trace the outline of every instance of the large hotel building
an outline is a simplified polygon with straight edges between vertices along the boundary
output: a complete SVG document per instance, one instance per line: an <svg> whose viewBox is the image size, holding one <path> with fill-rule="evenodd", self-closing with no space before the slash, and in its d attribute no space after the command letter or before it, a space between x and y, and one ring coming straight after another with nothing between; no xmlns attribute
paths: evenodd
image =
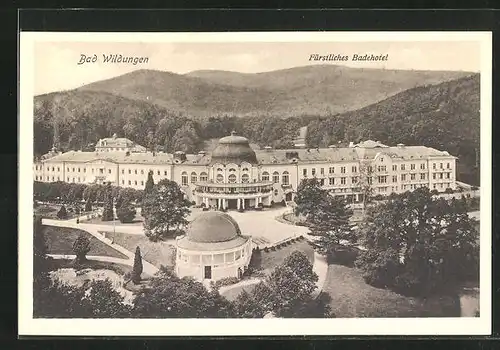
<svg viewBox="0 0 500 350"><path fill-rule="evenodd" d="M99 141L94 152L71 151L64 153L51 152L33 163L34 181L52 182L61 181L76 183L111 183L117 186L143 189L146 181L148 172L152 170L155 183L166 178L178 183L189 200L212 207L242 209L261 206L266 206L285 201L291 201L302 179L316 177L332 194L344 196L351 204L362 201L362 188L369 184L374 195L385 195L410 191L423 186L442 192L448 188L456 190L456 158L447 152L423 146L407 146L400 144L390 147L371 140L343 147L332 146L328 148L310 149L273 149L269 147L258 150L252 149L247 138L233 134L222 138L213 151L195 154L151 152L127 139L113 137Z"/></svg>

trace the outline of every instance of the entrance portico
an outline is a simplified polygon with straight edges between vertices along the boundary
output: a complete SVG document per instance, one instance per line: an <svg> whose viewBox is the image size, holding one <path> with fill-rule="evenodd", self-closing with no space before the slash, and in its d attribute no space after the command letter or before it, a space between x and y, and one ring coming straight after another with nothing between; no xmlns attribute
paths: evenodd
<svg viewBox="0 0 500 350"><path fill-rule="evenodd" d="M204 183L197 183L195 193L197 206L202 204L206 207L214 207L218 209L232 209L243 210L251 208L257 208L260 206L271 206L272 183L263 182L259 183L243 184L219 184L206 182Z"/></svg>

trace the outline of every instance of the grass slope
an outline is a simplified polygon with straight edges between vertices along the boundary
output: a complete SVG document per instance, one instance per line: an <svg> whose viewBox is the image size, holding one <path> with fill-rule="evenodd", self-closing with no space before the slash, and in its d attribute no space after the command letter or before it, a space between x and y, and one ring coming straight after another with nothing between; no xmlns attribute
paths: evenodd
<svg viewBox="0 0 500 350"><path fill-rule="evenodd" d="M74 255L73 248L72 250L73 244L79 235L82 234L90 239L90 252L86 255L93 256L91 255L100 256L106 256L124 259L127 259L128 257L97 239L85 231L72 228L45 226L44 225L46 241L47 239L48 254Z"/></svg>

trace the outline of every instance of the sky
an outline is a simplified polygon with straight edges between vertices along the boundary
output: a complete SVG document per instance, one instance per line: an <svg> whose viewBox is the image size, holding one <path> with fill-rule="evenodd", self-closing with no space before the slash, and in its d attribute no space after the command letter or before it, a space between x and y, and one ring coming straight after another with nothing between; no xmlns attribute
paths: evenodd
<svg viewBox="0 0 500 350"><path fill-rule="evenodd" d="M412 42L249 42L215 42L211 43L179 42L162 43L156 42L59 42L36 42L34 48L34 89L35 95L57 91L74 89L89 83L118 76L139 69L152 69L182 74L197 70L222 70L249 73L263 72L300 66L323 64L341 64L349 67L418 70L453 70L479 72L480 62L480 47L478 42L468 41L429 42L424 41ZM326 55L331 54L347 55L351 58L353 54L387 54L387 61L373 62L346 61L340 62L310 61L310 54ZM103 63L103 54L121 54L125 56L148 57L148 62L143 64ZM98 62L78 64L82 54L92 57L95 53Z"/></svg>

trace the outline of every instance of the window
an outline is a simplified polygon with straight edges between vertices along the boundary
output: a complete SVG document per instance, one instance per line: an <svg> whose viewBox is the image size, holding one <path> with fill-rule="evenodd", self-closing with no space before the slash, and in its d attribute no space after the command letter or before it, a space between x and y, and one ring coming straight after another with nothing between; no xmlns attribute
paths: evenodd
<svg viewBox="0 0 500 350"><path fill-rule="evenodd" d="M397 177L398 176L394 175L392 177L392 182L397 182Z"/></svg>
<svg viewBox="0 0 500 350"><path fill-rule="evenodd" d="M358 177L354 176L356 177L352 177L352 184L354 184L358 183Z"/></svg>
<svg viewBox="0 0 500 350"><path fill-rule="evenodd" d="M200 181L203 182L207 182L208 180L208 174L206 172L202 172L200 175Z"/></svg>
<svg viewBox="0 0 500 350"><path fill-rule="evenodd" d="M352 172L355 173L357 172L357 166L352 166Z"/></svg>
<svg viewBox="0 0 500 350"><path fill-rule="evenodd" d="M53 179L55 179L53 175L52 177L52 181L56 181Z"/></svg>
<svg viewBox="0 0 500 350"><path fill-rule="evenodd" d="M141 185L143 186L144 185L144 181L141 181Z"/></svg>
<svg viewBox="0 0 500 350"><path fill-rule="evenodd" d="M346 167L341 167L341 173L344 174L346 169Z"/></svg>
<svg viewBox="0 0 500 350"><path fill-rule="evenodd" d="M218 172L222 172L224 170L221 168L217 168L217 169Z"/></svg>
<svg viewBox="0 0 500 350"><path fill-rule="evenodd" d="M433 163L433 170L437 169L436 168L436 163Z"/></svg>
<svg viewBox="0 0 500 350"><path fill-rule="evenodd" d="M282 175L282 184L285 185L289 185L289 173L286 171L284 171ZM324 171L324 168L321 168L322 172Z"/></svg>
<svg viewBox="0 0 500 350"><path fill-rule="evenodd" d="M135 173L137 176L138 171L137 173L137 169L135 169Z"/></svg>
<svg viewBox="0 0 500 350"><path fill-rule="evenodd" d="M131 169L128 169L128 174L131 174Z"/></svg>
<svg viewBox="0 0 500 350"><path fill-rule="evenodd" d="M325 182L325 181L323 178L319 180L321 186L324 186Z"/></svg>
<svg viewBox="0 0 500 350"><path fill-rule="evenodd" d="M397 171L397 165L393 165L392 168L393 171Z"/></svg>
<svg viewBox="0 0 500 350"><path fill-rule="evenodd" d="M434 173L432 175L434 180L435 178L436 180L436 173Z"/></svg>
<svg viewBox="0 0 500 350"><path fill-rule="evenodd" d="M75 183L75 178L72 178L72 182ZM47 179L48 181L48 176Z"/></svg>
<svg viewBox="0 0 500 350"><path fill-rule="evenodd" d="M405 171L405 164L401 164L401 170L404 171Z"/></svg>
<svg viewBox="0 0 500 350"><path fill-rule="evenodd" d="M236 169L232 168L231 169L230 167L229 172L236 172Z"/></svg>
<svg viewBox="0 0 500 350"><path fill-rule="evenodd" d="M410 167L411 170L415 170L415 164L411 164Z"/></svg>
<svg viewBox="0 0 500 350"><path fill-rule="evenodd" d="M243 174L241 178L242 182L244 183L248 183L249 181L249 175L247 174Z"/></svg>
<svg viewBox="0 0 500 350"><path fill-rule="evenodd" d="M425 177L426 174L425 173L421 173L420 175L420 179L422 180L426 180L425 179L426 175Z"/></svg>
<svg viewBox="0 0 500 350"><path fill-rule="evenodd" d="M216 178L216 182L219 183L223 183L224 179L223 175L221 174L217 174Z"/></svg>
<svg viewBox="0 0 500 350"><path fill-rule="evenodd" d="M450 169L450 163L447 163L447 169Z"/></svg>
<svg viewBox="0 0 500 350"><path fill-rule="evenodd" d="M311 172L313 177L314 175L315 177L316 171L316 170L314 167Z"/></svg>
<svg viewBox="0 0 500 350"><path fill-rule="evenodd" d="M134 181L135 185L137 185L137 180Z"/></svg>
<svg viewBox="0 0 500 350"><path fill-rule="evenodd" d="M371 185L373 181L372 177L368 177L367 180L369 185L370 184Z"/></svg>
<svg viewBox="0 0 500 350"><path fill-rule="evenodd" d="M124 174L124 169L122 169L121 173Z"/></svg>
<svg viewBox="0 0 500 350"><path fill-rule="evenodd" d="M420 165L420 169L425 170L425 163L421 163Z"/></svg>
<svg viewBox="0 0 500 350"><path fill-rule="evenodd" d="M324 168L320 168L320 174L323 175L324 175Z"/></svg>
<svg viewBox="0 0 500 350"><path fill-rule="evenodd" d="M75 168L72 168L72 172L75 172Z"/></svg>
<svg viewBox="0 0 500 350"><path fill-rule="evenodd" d="M60 171L60 167L57 167L57 171L59 172Z"/></svg>
<svg viewBox="0 0 500 350"><path fill-rule="evenodd" d="M67 182L71 181L70 180L69 176L68 178L67 176Z"/></svg>
<svg viewBox="0 0 500 350"><path fill-rule="evenodd" d="M78 172L80 172L80 168L78 168Z"/></svg>
<svg viewBox="0 0 500 350"><path fill-rule="evenodd" d="M144 173L144 170L142 168L141 170L141 175L145 174Z"/></svg>
<svg viewBox="0 0 500 350"><path fill-rule="evenodd" d="M329 167L329 173L332 174L334 173L334 167Z"/></svg>
<svg viewBox="0 0 500 350"><path fill-rule="evenodd" d="M279 183L279 179L280 177L278 172L274 172L273 175L273 183Z"/></svg>
<svg viewBox="0 0 500 350"><path fill-rule="evenodd" d="M228 177L228 182L231 183L235 183L236 181L236 175L234 174L230 174Z"/></svg>
<svg viewBox="0 0 500 350"><path fill-rule="evenodd" d="M382 156L380 159L380 162L383 162L384 160L384 158Z"/></svg>
<svg viewBox="0 0 500 350"><path fill-rule="evenodd" d="M159 176L160 176L161 173L159 169L157 172L158 177Z"/></svg>
<svg viewBox="0 0 500 350"><path fill-rule="evenodd" d="M187 186L188 184L188 177L187 172L182 172L181 177L181 183L183 186Z"/></svg>
<svg viewBox="0 0 500 350"><path fill-rule="evenodd" d="M303 169L303 176L306 177L307 177L307 169Z"/></svg>
<svg viewBox="0 0 500 350"><path fill-rule="evenodd" d="M94 169L92 167L92 173L94 173Z"/></svg>
<svg viewBox="0 0 500 350"><path fill-rule="evenodd" d="M439 173L439 178L442 179L443 179L443 173Z"/></svg>
<svg viewBox="0 0 500 350"><path fill-rule="evenodd" d="M124 184L124 180L122 180L122 186Z"/></svg>
<svg viewBox="0 0 500 350"><path fill-rule="evenodd" d="M263 172L262 175L262 181L269 181L269 173L267 172Z"/></svg>
<svg viewBox="0 0 500 350"><path fill-rule="evenodd" d="M378 182L381 183L387 183L387 176L378 176Z"/></svg>
<svg viewBox="0 0 500 350"><path fill-rule="evenodd" d="M247 172L250 170L247 168L243 168L242 170L243 172Z"/></svg>
<svg viewBox="0 0 500 350"><path fill-rule="evenodd" d="M336 183L334 183L335 178L329 178L329 185L333 185L332 186Z"/></svg>
<svg viewBox="0 0 500 350"><path fill-rule="evenodd" d="M450 179L450 173L446 173L446 178L449 179Z"/></svg>
<svg viewBox="0 0 500 350"><path fill-rule="evenodd" d="M440 163L440 169L443 169L443 163Z"/></svg>
<svg viewBox="0 0 500 350"><path fill-rule="evenodd" d="M191 175L191 183L193 183L197 182L197 174L194 172L192 172Z"/></svg>
<svg viewBox="0 0 500 350"><path fill-rule="evenodd" d="M341 177L341 184L344 185L346 184L346 178L345 177Z"/></svg>
<svg viewBox="0 0 500 350"><path fill-rule="evenodd" d="M378 171L381 172L385 172L386 170L386 166L378 166Z"/></svg>
<svg viewBox="0 0 500 350"><path fill-rule="evenodd" d="M276 190L274 190L274 196L278 196L278 191Z"/></svg>
<svg viewBox="0 0 500 350"><path fill-rule="evenodd" d="M131 185L131 180L128 180L128 185Z"/></svg>
<svg viewBox="0 0 500 350"><path fill-rule="evenodd" d="M401 174L401 181L406 181L406 174Z"/></svg>
<svg viewBox="0 0 500 350"><path fill-rule="evenodd" d="M411 180L415 180L415 174L410 174L410 178Z"/></svg>
<svg viewBox="0 0 500 350"><path fill-rule="evenodd" d="M164 176L167 176L167 171L165 170L164 172Z"/></svg>
<svg viewBox="0 0 500 350"><path fill-rule="evenodd" d="M100 174L103 174L104 173L104 169L102 168L98 169L100 170Z"/></svg>

